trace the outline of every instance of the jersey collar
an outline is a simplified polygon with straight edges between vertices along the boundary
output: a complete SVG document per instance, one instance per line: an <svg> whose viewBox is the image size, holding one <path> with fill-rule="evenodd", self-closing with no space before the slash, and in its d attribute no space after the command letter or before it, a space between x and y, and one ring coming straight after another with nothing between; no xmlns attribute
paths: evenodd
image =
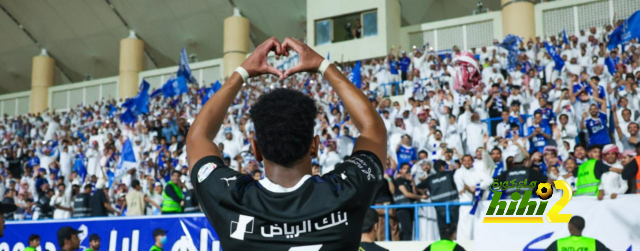
<svg viewBox="0 0 640 251"><path fill-rule="evenodd" d="M285 193L292 192L296 190L303 185L306 180L312 177L308 174L302 177L296 185L290 188L285 188L279 185L272 182L266 177L263 179L259 181L260 185L267 190L274 193Z"/></svg>

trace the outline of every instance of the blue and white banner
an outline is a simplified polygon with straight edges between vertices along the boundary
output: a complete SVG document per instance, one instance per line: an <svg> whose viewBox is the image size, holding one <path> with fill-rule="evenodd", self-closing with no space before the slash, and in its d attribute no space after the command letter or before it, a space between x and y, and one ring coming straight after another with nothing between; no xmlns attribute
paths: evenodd
<svg viewBox="0 0 640 251"><path fill-rule="evenodd" d="M56 251L60 249L56 235L58 229L64 226L70 226L84 232L79 235L81 250L89 247L89 235L96 234L101 238L101 245L100 250L113 251L119 250L138 251L145 251L150 249L155 242L152 233L154 229L161 228L167 231L167 242L162 249L167 250L194 251L220 250L219 238L203 214L186 214L182 215L147 216L137 217L100 217L79 219L28 221L21 221L7 222L4 237L0 238L0 251L11 251L22 250L28 246L28 239L31 234L41 235L41 245L40 250Z"/></svg>
<svg viewBox="0 0 640 251"><path fill-rule="evenodd" d="M558 214L570 214L583 217L586 223L583 232L584 236L594 238L602 242L607 248L617 251L635 251L640 250L640 235L638 229L640 225L640 216L637 211L640 206L640 195L618 195L617 199L611 199L607 195L603 201L598 201L596 197L573 197ZM568 223L548 223L545 217L545 223L481 223L491 201L483 201L480 211L482 217L477 217L474 223L474 232L475 250L516 251L543 251L556 240L569 236ZM559 191L555 190L545 209L545 216L561 197Z"/></svg>

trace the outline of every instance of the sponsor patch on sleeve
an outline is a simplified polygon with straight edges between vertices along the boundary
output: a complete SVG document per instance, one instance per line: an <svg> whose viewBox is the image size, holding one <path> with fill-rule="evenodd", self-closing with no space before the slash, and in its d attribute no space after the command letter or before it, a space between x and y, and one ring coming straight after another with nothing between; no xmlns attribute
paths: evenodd
<svg viewBox="0 0 640 251"><path fill-rule="evenodd" d="M208 163L204 165L199 169L197 179L198 177L198 182L200 183L206 179L212 172L217 166L213 163Z"/></svg>

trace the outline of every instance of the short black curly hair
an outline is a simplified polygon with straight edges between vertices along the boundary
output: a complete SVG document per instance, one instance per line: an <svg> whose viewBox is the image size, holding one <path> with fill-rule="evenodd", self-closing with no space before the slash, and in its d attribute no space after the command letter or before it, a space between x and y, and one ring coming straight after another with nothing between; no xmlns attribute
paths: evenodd
<svg viewBox="0 0 640 251"><path fill-rule="evenodd" d="M285 89L276 89L268 93L260 96L258 100L252 107L250 111L250 117L254 124L257 145L265 159L286 167L290 167L302 158L309 150L314 134L315 119L317 115L317 108L314 100L308 96L298 91Z"/></svg>

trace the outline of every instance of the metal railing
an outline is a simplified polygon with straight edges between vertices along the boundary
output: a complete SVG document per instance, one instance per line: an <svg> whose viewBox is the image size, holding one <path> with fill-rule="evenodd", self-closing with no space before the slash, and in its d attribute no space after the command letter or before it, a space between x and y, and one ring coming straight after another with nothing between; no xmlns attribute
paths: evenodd
<svg viewBox="0 0 640 251"><path fill-rule="evenodd" d="M400 95L400 84L404 81L395 81L397 82L384 83L380 84L377 88L383 88L383 95L384 97L388 96L387 93L386 87L389 86L395 86L395 95ZM440 77L437 76L435 77L422 78L418 80L421 84L425 81L435 81L434 87L439 85L443 85L440 82ZM376 96L378 95L377 90L375 90Z"/></svg>
<svg viewBox="0 0 640 251"><path fill-rule="evenodd" d="M528 124L527 123L527 120L533 116L526 114L520 114L520 116L524 119L525 123L516 122L515 124L519 125L520 134L524 136L522 137L527 137L528 131L529 130L525 130L524 125ZM486 123L487 123L488 127L488 135L493 135L492 133L492 129L491 122L494 121L500 121L504 120L500 117L496 117L492 118L482 119L481 122Z"/></svg>
<svg viewBox="0 0 640 251"><path fill-rule="evenodd" d="M371 206L372 209L385 209L385 241L389 241L389 209L413 208L414 212L415 240L419 240L419 218L418 207L445 207L446 211L446 223L449 224L450 222L450 215L449 208L452 206L463 206L472 205L472 202L435 202L431 203L423 203L407 204L403 204L379 205Z"/></svg>

